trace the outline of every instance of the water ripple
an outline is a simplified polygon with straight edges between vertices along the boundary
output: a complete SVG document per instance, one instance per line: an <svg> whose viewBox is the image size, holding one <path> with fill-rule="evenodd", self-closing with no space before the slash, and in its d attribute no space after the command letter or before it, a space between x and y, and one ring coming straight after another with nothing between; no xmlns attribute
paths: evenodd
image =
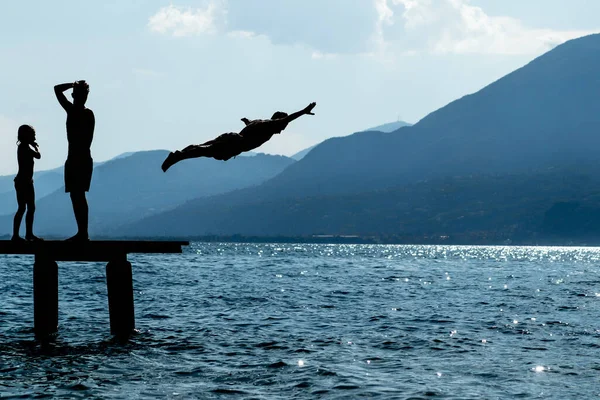
<svg viewBox="0 0 600 400"><path fill-rule="evenodd" d="M600 272L600 248L569 247L321 245L303 244L191 244L182 255L138 255L133 257L137 333L127 344L113 340L109 333L104 264L60 263L60 332L55 341L43 345L33 340L31 256L0 256L0 322L0 397L135 398L354 398L363 397L398 398L513 398L517 397L590 398L600 394L595 382L600 366L600 327L597 322L600 309L600 289L596 288Z"/></svg>

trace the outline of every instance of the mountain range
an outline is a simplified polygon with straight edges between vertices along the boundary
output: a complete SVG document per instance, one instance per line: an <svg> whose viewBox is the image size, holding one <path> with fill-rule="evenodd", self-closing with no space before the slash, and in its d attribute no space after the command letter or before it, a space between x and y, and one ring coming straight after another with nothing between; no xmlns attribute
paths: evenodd
<svg viewBox="0 0 600 400"><path fill-rule="evenodd" d="M403 121L397 121L393 122L384 124L373 127L366 130L363 132L370 131L391 132L405 126L411 126L411 124ZM290 157L298 161L305 157L313 148L317 147L318 143L317 145L312 146L301 151Z"/></svg>
<svg viewBox="0 0 600 400"><path fill-rule="evenodd" d="M96 167L93 174L93 186L87 197L90 207L90 234L98 234L149 215L171 209L189 200L203 196L208 196L258 184L278 174L295 160L286 157L258 154L252 157L241 157L225 162L205 158L186 161L176 165L166 174L159 169L168 152L163 150L136 153L113 159ZM65 194L62 182L62 174L57 171L49 171L36 179L36 189L48 174L60 174L60 185L45 197L37 196L35 228L40 235L64 236L72 233L76 228L69 196ZM0 224L5 234L9 233L12 217L11 213L0 217ZM14 188L11 194L14 202Z"/></svg>
<svg viewBox="0 0 600 400"><path fill-rule="evenodd" d="M413 126L401 128L389 133L369 131L327 140L315 147L303 158L261 185L213 197L193 200L165 213L151 216L122 229L123 234L139 236L150 233L172 236L216 234L249 234L269 235L322 233L369 234L393 221L389 232L408 232L400 217L410 210L417 210L428 198L410 195L405 188L430 185L444 179L472 177L474 182L514 175L516 182L526 182L530 176L530 185L553 180L547 171L577 171L584 165L584 174L593 182L599 173L596 150L600 144L600 103L596 101L600 86L596 71L600 68L600 35L592 35L567 42L475 93L461 98L430 114ZM537 222L531 228L541 227L545 211L564 197L572 199L576 193L565 191L565 178L556 182L556 187L548 190L555 198L544 197L544 208L536 208ZM483 211L492 213L502 196L520 195L523 185L511 187L509 178L493 199L482 200ZM353 224L348 218L356 209L367 215ZM467 204L453 203L460 215L468 213ZM395 199L382 213L380 202ZM392 196L389 190L397 190L402 196ZM512 218L519 209L513 209L506 218ZM336 214L335 223L325 224ZM488 225L487 230L497 229L496 225ZM585 184L578 189L586 191ZM410 229L419 229L415 223Z"/></svg>
<svg viewBox="0 0 600 400"><path fill-rule="evenodd" d="M600 163L596 154L600 141L600 104L596 99L600 86L596 71L600 68L600 35L591 35L564 43L477 92L463 97L433 112L412 126L384 125L343 137L331 138L290 158L261 155L242 157L224 163L206 159L190 161L165 175L154 170L167 153L162 151L138 153L102 165L95 171L93 192L90 191L91 229L96 235L148 237L189 237L207 235L312 235L319 234L411 237L416 238L449 237L535 240L543 236L566 237L600 237L600 228L588 223L583 227L567 221L600 220L600 197L595 189L600 182ZM39 200L36 224L40 233L73 232L74 224L68 199L60 189ZM9 226L10 217L0 217L0 226Z"/></svg>
<svg viewBox="0 0 600 400"><path fill-rule="evenodd" d="M213 195L257 184L274 176L295 161L291 158L252 152L244 153L245 157L226 163L205 159L186 162L185 167L177 166L166 176L156 168L166 156L166 150L152 152L130 152L121 154L105 162L96 163L92 190L88 196L92 211L91 232L106 233L107 229L114 229L125 223L172 208L194 198ZM36 222L36 229L43 234L58 235L65 235L74 229L71 206L68 197L64 193L64 181L63 167L35 172L35 185L38 211ZM11 219L16 207L16 203L13 180L15 175L0 176L0 217L0 222L4 228L0 232L7 234L10 226L7 222ZM299 152L306 154L315 146ZM201 180L194 179L202 175L207 176ZM399 123L391 123L384 126L394 126ZM257 157L252 160L244 159Z"/></svg>
<svg viewBox="0 0 600 400"><path fill-rule="evenodd" d="M393 122L380 125L364 130L365 131L377 131L389 133L397 130L400 128L407 126L412 126L412 124L402 121L398 120L398 121Z"/></svg>

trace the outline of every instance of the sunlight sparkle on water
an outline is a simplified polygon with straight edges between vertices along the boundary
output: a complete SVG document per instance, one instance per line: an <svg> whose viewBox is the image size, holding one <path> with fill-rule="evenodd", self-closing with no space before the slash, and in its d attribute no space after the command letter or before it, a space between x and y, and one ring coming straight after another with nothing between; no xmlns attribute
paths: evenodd
<svg viewBox="0 0 600 400"><path fill-rule="evenodd" d="M3 306L0 310L0 370L0 398L9 397L103 398L115 396L114 385L103 383L118 375L119 391L131 398L152 397L195 398L201 392L223 397L231 387L249 398L287 398L310 399L321 396L347 398L402 396L410 382L428 386L411 390L414 396L448 398L597 398L598 384L593 371L600 356L600 347L594 345L600 332L597 318L600 296L600 248L477 246L329 245L311 244L191 243L181 255L134 255L136 308L140 327L128 346L103 340L110 333L106 317L106 283L102 264L83 269L69 263L60 266L62 312L60 340L43 349L34 344L31 292L31 256L4 256L0 293Z"/></svg>

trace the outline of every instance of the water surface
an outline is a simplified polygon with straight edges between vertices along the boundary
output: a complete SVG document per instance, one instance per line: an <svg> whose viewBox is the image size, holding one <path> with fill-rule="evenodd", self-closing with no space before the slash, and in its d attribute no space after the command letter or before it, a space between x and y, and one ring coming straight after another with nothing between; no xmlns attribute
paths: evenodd
<svg viewBox="0 0 600 400"><path fill-rule="evenodd" d="M57 396L89 398L340 398L591 398L600 395L598 380L600 372L600 248L268 244L191 244L182 255L133 255L137 334L126 344L113 342L109 330L104 264L59 263L60 299L60 332L55 342L42 346L33 339L32 256L1 256L0 266L0 397L36 398Z"/></svg>

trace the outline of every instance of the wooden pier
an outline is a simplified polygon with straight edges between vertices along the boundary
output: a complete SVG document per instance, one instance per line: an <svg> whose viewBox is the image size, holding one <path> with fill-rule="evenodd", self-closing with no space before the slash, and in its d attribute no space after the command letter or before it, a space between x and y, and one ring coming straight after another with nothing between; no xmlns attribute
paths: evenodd
<svg viewBox="0 0 600 400"><path fill-rule="evenodd" d="M57 261L102 262L107 262L106 274L111 333L116 336L125 337L129 336L135 327L132 269L132 265L127 259L127 255L131 253L182 253L182 247L190 243L182 241L100 241L78 242L56 241L26 242L0 241L0 254L27 254L35 256L33 271L34 325L35 337L42 339L56 333L58 329L58 268Z"/></svg>

